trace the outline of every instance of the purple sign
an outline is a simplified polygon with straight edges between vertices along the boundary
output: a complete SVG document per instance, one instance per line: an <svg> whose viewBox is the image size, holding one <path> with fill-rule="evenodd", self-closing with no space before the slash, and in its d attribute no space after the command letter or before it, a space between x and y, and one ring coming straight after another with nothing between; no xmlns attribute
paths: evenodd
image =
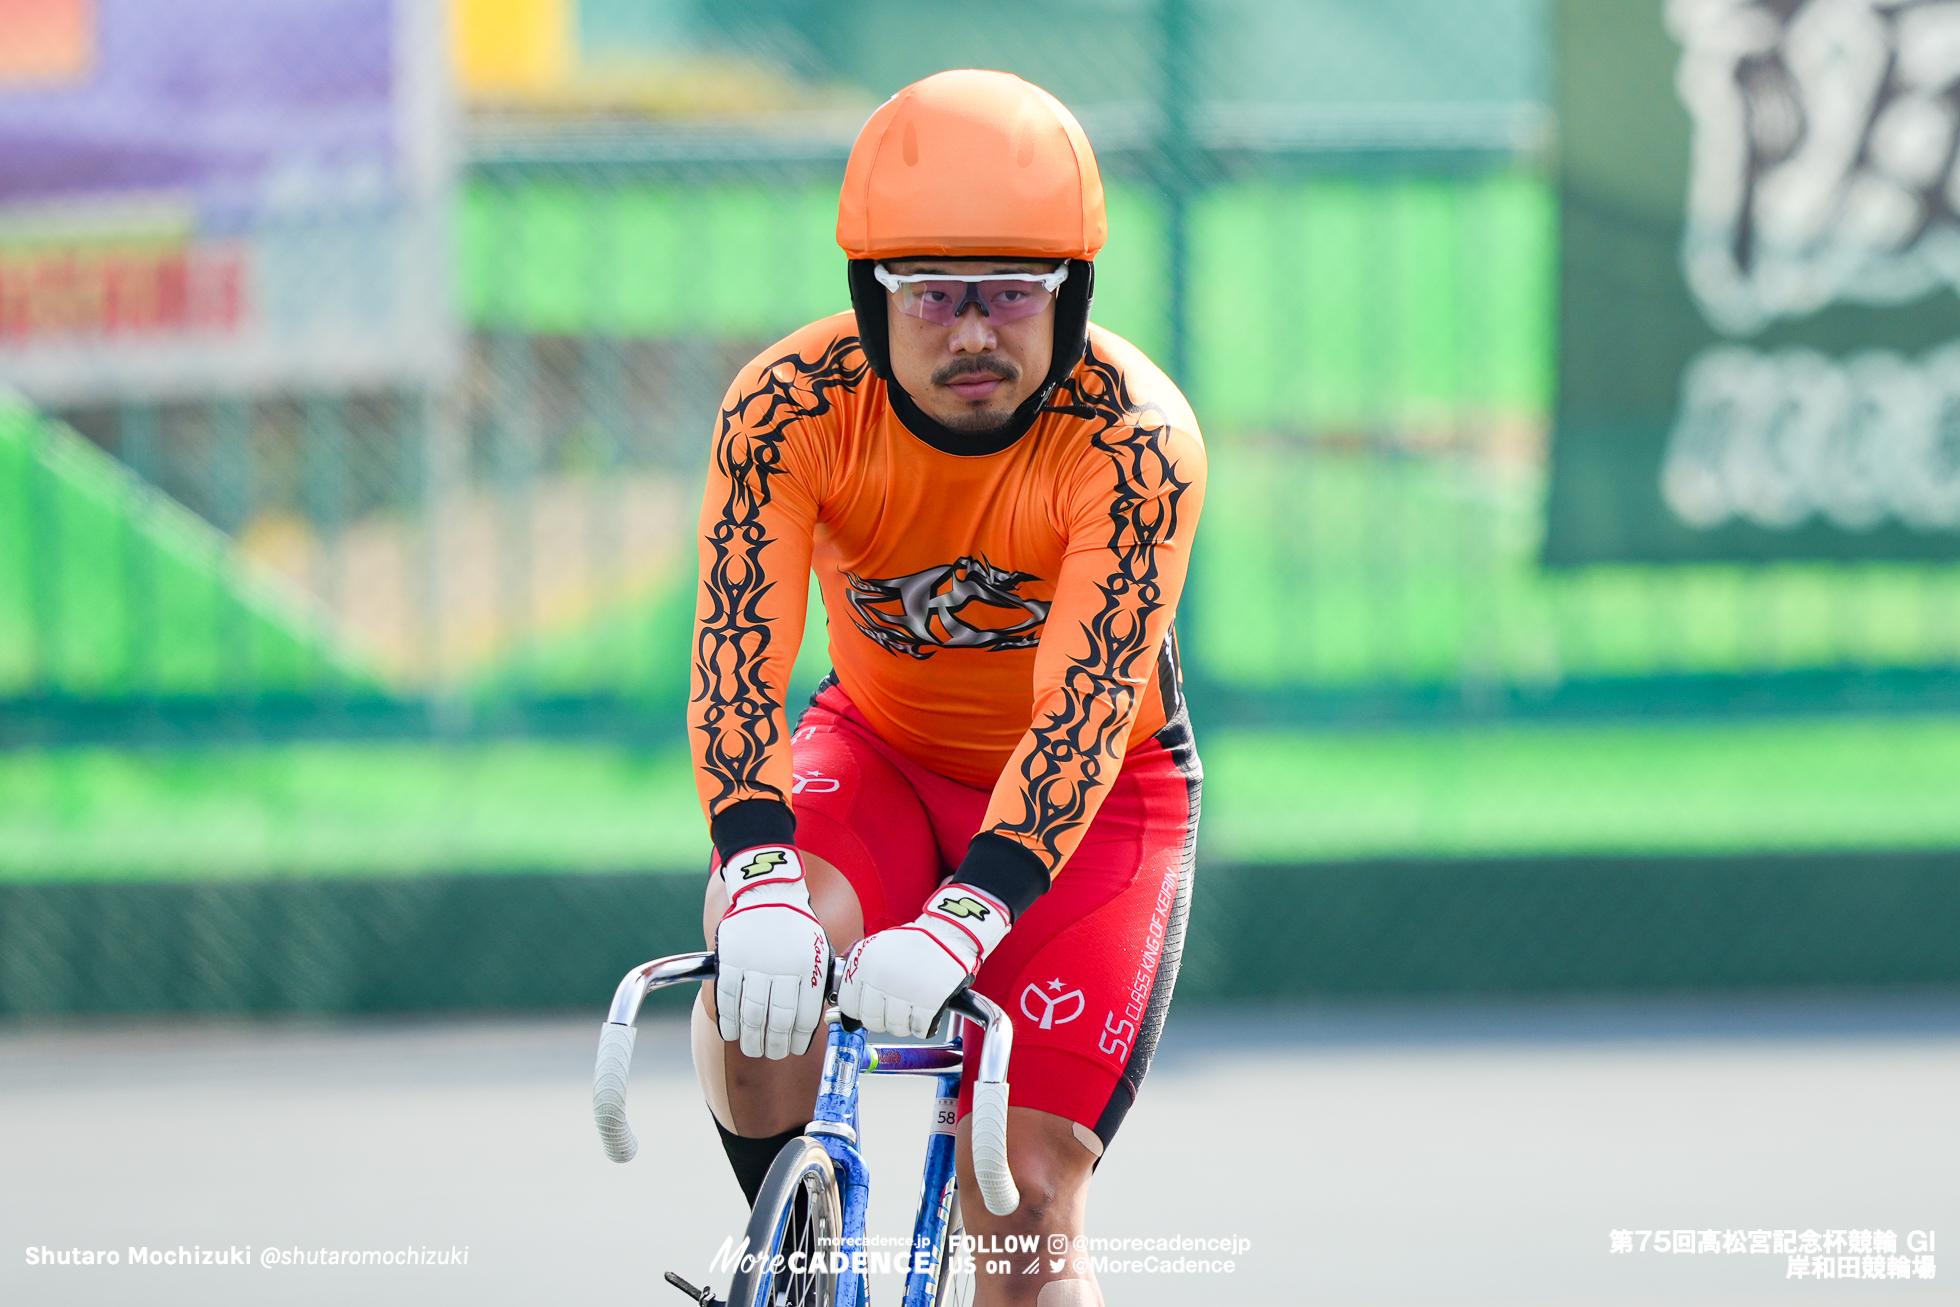
<svg viewBox="0 0 1960 1307"><path fill-rule="evenodd" d="M78 8L89 48L67 79L0 76L0 379L47 403L94 397L397 385L446 369L454 342L441 275L448 203L442 37L437 6L415 0L98 0Z"/></svg>

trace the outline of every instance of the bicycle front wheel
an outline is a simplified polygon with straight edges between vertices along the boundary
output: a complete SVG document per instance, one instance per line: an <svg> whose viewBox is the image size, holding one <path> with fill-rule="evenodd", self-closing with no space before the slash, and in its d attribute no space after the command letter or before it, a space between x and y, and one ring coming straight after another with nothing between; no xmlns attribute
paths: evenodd
<svg viewBox="0 0 1960 1307"><path fill-rule="evenodd" d="M747 1230L747 1253L732 1280L728 1295L728 1307L835 1307L838 1276L830 1259L839 1246L842 1229L842 1207L832 1161L819 1140L801 1135L784 1146L764 1179Z"/></svg>

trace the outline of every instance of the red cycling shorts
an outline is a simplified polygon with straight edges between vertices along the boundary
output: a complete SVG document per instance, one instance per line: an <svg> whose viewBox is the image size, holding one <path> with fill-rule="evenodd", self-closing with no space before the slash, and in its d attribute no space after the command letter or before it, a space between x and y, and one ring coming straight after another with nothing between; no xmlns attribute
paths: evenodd
<svg viewBox="0 0 1960 1307"><path fill-rule="evenodd" d="M1193 867L1201 773L1184 712L1156 736L1133 746L1086 834L1048 891L1021 916L979 973L974 987L1007 1009L1015 1023L1010 1078L1010 1103L1062 1115L1093 1130L1107 1144L1132 1103L1157 1043L1181 951ZM792 733L797 846L837 867L856 890L867 934L913 921L932 892L957 868L988 807L989 792L948 779L907 760L877 736L840 686L826 682ZM978 1031L971 1029L959 1114L970 1111L972 1069L977 1067Z"/></svg>

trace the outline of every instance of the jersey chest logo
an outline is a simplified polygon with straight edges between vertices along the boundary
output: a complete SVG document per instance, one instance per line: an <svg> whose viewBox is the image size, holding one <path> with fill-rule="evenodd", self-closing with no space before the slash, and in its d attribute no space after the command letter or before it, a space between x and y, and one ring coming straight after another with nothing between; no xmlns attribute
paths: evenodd
<svg viewBox="0 0 1960 1307"><path fill-rule="evenodd" d="M1019 650L1036 646L1051 603L1019 595L1021 585L1041 579L1029 573L1006 571L974 557L965 558L892 579L867 578L847 572L854 623L859 631L889 651L924 660L940 649ZM986 609L1011 619L1005 626L978 626L967 617L980 618ZM976 604L982 611L969 611Z"/></svg>

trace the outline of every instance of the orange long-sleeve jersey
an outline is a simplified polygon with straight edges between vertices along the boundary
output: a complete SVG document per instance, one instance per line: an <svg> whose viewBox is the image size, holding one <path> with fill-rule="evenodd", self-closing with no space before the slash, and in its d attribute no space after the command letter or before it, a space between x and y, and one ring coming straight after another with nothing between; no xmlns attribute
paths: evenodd
<svg viewBox="0 0 1960 1307"><path fill-rule="evenodd" d="M1205 491L1206 457L1194 415L1176 387L1129 342L1092 326L1085 356L1023 435L991 453L957 452L930 444L902 423L864 357L849 313L813 323L758 356L737 377L722 405L702 512L690 727L699 793L720 845L740 847L750 828L784 838L771 813L786 822L793 781L784 696L802 637L811 570L818 576L829 621L829 657L842 686L884 740L923 767L992 793L980 835L1008 840L1033 857L1047 879L1060 871L1093 818L1131 743L1161 731L1182 709L1172 624Z"/></svg>

